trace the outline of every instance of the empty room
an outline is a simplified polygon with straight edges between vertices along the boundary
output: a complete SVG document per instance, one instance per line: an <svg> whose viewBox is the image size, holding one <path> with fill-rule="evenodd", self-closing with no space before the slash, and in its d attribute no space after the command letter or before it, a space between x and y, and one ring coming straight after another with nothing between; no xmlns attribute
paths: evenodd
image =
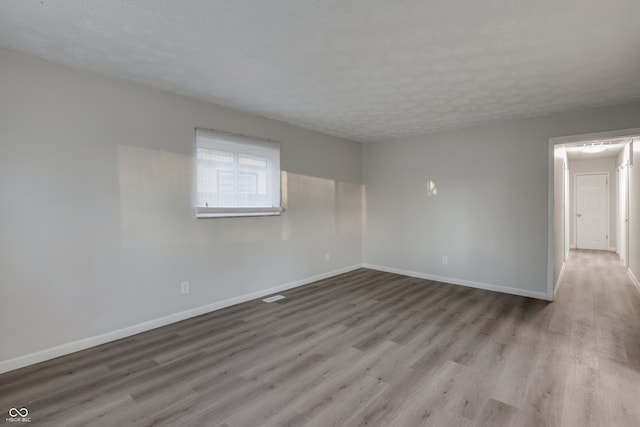
<svg viewBox="0 0 640 427"><path fill-rule="evenodd" d="M492 1L318 1L2 0L0 10L0 424L48 426L203 426L222 427L347 426L639 426L640 414L640 2L630 0Z"/></svg>

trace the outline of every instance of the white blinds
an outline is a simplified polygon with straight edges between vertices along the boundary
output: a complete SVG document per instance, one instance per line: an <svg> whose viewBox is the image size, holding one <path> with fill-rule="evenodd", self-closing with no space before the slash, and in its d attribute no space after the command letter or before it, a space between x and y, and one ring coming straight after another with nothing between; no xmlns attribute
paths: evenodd
<svg viewBox="0 0 640 427"><path fill-rule="evenodd" d="M282 212L280 205L280 147L278 143L267 140L203 129L196 129L196 213L199 217L277 215Z"/></svg>

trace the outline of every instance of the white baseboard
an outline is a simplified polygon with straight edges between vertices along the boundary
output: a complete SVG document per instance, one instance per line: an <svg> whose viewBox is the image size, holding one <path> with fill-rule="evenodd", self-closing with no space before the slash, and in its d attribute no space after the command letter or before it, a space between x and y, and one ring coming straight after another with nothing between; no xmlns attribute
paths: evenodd
<svg viewBox="0 0 640 427"><path fill-rule="evenodd" d="M99 335L90 337L3 361L0 361L0 374L68 354L137 334L143 332L207 313L268 295L355 270L363 266L358 264L331 271L267 289L209 304L134 325Z"/></svg>
<svg viewBox="0 0 640 427"><path fill-rule="evenodd" d="M557 294L559 288L562 283L563 276L565 271L566 262L563 262L559 275L554 287L554 299Z"/></svg>
<svg viewBox="0 0 640 427"><path fill-rule="evenodd" d="M570 247L572 249L576 249L577 248L575 244L571 244Z"/></svg>
<svg viewBox="0 0 640 427"><path fill-rule="evenodd" d="M632 282L636 287L640 292L640 282L638 279L634 274L630 268L629 269L628 267L627 272Z"/></svg>
<svg viewBox="0 0 640 427"><path fill-rule="evenodd" d="M440 276L429 274L410 271L388 267L375 265L364 263L362 267L391 273L446 283L493 291L540 299L548 301L552 300L546 293L496 285L479 282Z"/></svg>
<svg viewBox="0 0 640 427"><path fill-rule="evenodd" d="M617 248L615 247L611 247L610 246L609 251L616 252L617 252Z"/></svg>

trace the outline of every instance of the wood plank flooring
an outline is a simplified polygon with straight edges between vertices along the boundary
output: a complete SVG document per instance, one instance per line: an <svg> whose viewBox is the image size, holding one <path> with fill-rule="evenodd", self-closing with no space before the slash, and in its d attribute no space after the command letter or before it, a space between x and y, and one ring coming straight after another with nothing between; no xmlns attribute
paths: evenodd
<svg viewBox="0 0 640 427"><path fill-rule="evenodd" d="M552 303L362 269L284 292L286 299L269 305L259 299L19 370L0 375L0 411L27 407L34 426L212 426L216 427L359 426L640 426L640 292L634 288L614 254L604 252L572 251L556 303Z"/></svg>

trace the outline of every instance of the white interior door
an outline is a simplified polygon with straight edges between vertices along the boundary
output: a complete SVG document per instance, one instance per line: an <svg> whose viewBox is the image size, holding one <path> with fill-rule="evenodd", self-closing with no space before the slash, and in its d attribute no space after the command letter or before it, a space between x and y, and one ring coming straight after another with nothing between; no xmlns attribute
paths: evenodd
<svg viewBox="0 0 640 427"><path fill-rule="evenodd" d="M608 237L608 190L607 174L589 174L587 175L576 175L576 207L575 211L576 219L576 244L578 249L588 249L609 250Z"/></svg>

